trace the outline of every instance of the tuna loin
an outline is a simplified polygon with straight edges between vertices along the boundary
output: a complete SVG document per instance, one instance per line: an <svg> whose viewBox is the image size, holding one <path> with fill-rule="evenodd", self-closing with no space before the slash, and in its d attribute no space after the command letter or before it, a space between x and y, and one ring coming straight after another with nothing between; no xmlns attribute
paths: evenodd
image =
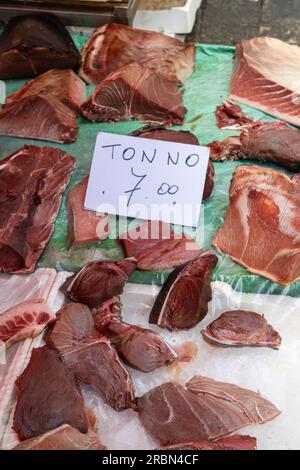
<svg viewBox="0 0 300 470"><path fill-rule="evenodd" d="M137 137L149 138L150 139L181 143L193 145L200 145L198 138L193 134L187 131L177 131L171 130L159 125L151 124L153 125L148 125L133 132L130 135ZM204 190L203 195L203 200L206 200L211 194L213 190L215 181L215 171L214 166L211 160L209 160Z"/></svg>
<svg viewBox="0 0 300 470"><path fill-rule="evenodd" d="M14 16L4 29L0 38L0 79L32 77L53 68L60 69L64 69L68 68L75 69L79 66L80 59L80 55L74 44L70 35L59 19L53 15L30 15Z"/></svg>
<svg viewBox="0 0 300 470"><path fill-rule="evenodd" d="M292 128L282 123L260 122L248 127L241 133L240 137L236 136L230 137L221 142L215 141L209 144L211 150L210 157L213 161L244 160L254 160L264 162L274 163L291 171L300 171L300 131Z"/></svg>
<svg viewBox="0 0 300 470"><path fill-rule="evenodd" d="M107 238L109 234L108 221L108 215L90 211L84 210L84 203L88 182L88 175L81 182L76 185L69 191L67 199L68 217L68 248L72 249L87 243L98 242Z"/></svg>
<svg viewBox="0 0 300 470"><path fill-rule="evenodd" d="M23 339L30 337L32 338L40 334L49 323L55 319L55 315L50 309L46 301L44 300L33 300L31 301L25 301L0 314L0 344L2 341L7 349L12 344Z"/></svg>
<svg viewBox="0 0 300 470"><path fill-rule="evenodd" d="M76 160L63 151L55 148L45 147L25 146L0 162L0 178L2 183L0 189L1 212L0 223L0 272L11 272L25 273L34 271L36 263L49 240L54 229L54 224L60 205L62 195L69 181Z"/></svg>
<svg viewBox="0 0 300 470"><path fill-rule="evenodd" d="M231 82L230 97L231 98L259 109L264 112L295 125L300 127L300 103L299 80L298 78L300 66L300 48L296 45L290 45L278 39L266 37L258 37L248 40L242 40L236 47L234 68Z"/></svg>
<svg viewBox="0 0 300 470"><path fill-rule="evenodd" d="M97 83L101 82L108 74L119 69L128 64L135 62L156 72L168 79L177 82L182 82L191 75L194 69L195 49L193 43L184 43L175 38L156 32L132 28L119 24L112 23L100 27L95 30L85 45L82 51L82 59L81 74L88 82Z"/></svg>
<svg viewBox="0 0 300 470"><path fill-rule="evenodd" d="M212 294L210 280L212 271L217 263L217 257L208 251L206 251L194 259L174 270L169 276L163 285L156 299L151 311L149 321L151 323L155 323L161 327L166 328L172 331L191 328L197 325L205 316L208 310L208 304L211 300Z"/></svg>
<svg viewBox="0 0 300 470"><path fill-rule="evenodd" d="M181 92L175 83L170 81L150 70L142 67L136 63L132 63L110 74L97 86L92 95L82 106L82 114L91 121L104 122L124 121L132 119L139 119L144 122L159 122L166 125L176 124L181 125L187 109L183 106Z"/></svg>
<svg viewBox="0 0 300 470"><path fill-rule="evenodd" d="M97 434L90 430L85 435L76 429L66 424L39 436L28 439L20 443L11 450L38 450L36 451L45 450L51 451L64 450L106 450L106 447L102 445Z"/></svg>
<svg viewBox="0 0 300 470"><path fill-rule="evenodd" d="M66 293L71 300L83 303L87 305L92 309L100 307L104 302L112 297L120 295L123 291L124 286L130 275L136 268L136 263L134 257L119 261L93 261L84 266L73 278L66 289Z"/></svg>
<svg viewBox="0 0 300 470"><path fill-rule="evenodd" d="M76 428L81 432L86 433L88 429L87 418L85 412L83 397L72 373L66 369L56 352L45 346L41 348L33 349L29 363L21 376L17 379L16 384L19 390L19 394L15 410L13 427L21 441L33 437L38 436L63 424L68 424Z"/></svg>
<svg viewBox="0 0 300 470"><path fill-rule="evenodd" d="M200 450L204 451L213 450L219 450L223 451L227 450L231 451L234 450L238 451L243 450L256 450L256 438L251 436L243 435L235 435L222 438L215 441L207 441L185 442L168 446L164 446L159 449L162 450Z"/></svg>
<svg viewBox="0 0 300 470"><path fill-rule="evenodd" d="M300 238L299 233L300 185L281 172L257 166L242 165L237 167L234 173L229 192L230 203L226 213L225 222L217 231L212 243L217 249L229 255L236 261L247 268L250 272L261 275L275 282L288 285L300 279Z"/></svg>
<svg viewBox="0 0 300 470"><path fill-rule="evenodd" d="M203 337L210 342L225 346L267 346L275 349L279 349L281 342L281 336L274 330L272 326L268 324L264 316L251 311L237 310L225 312L218 318L208 325L205 329L201 330Z"/></svg>
<svg viewBox="0 0 300 470"><path fill-rule="evenodd" d="M63 362L68 368L75 375L77 379L87 384L97 391L110 406L118 411L131 407L134 400L133 384L127 371L120 362L116 352L107 339L99 334L94 325L94 319L90 310L87 306L77 303L68 303L58 312L58 319L47 337L48 343L60 353Z"/></svg>
<svg viewBox="0 0 300 470"><path fill-rule="evenodd" d="M188 390L181 385L171 382L165 383L151 390L137 400L139 418L144 427L154 439L158 440L161 445L172 445L205 440L210 440L225 436L248 425L264 423L274 418L280 413L276 407L257 393L232 385L200 377L195 377L187 384Z"/></svg>

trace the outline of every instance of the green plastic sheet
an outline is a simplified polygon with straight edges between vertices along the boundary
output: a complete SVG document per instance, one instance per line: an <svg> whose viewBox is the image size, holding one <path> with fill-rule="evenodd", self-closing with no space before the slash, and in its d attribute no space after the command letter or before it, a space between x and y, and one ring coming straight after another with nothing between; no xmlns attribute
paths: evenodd
<svg viewBox="0 0 300 470"><path fill-rule="evenodd" d="M203 145L215 140L220 140L239 132L220 130L216 127L215 109L228 95L234 56L234 48L230 46L203 45L197 44L196 67L194 74L182 85L183 97L187 112L184 124L181 128L195 133ZM119 218L117 226L113 228L110 239L71 251L67 251L67 230L66 191L51 240L39 262L40 266L72 271L77 270L87 262L96 259L117 259L123 256L122 250L114 238L127 229L123 219ZM6 137L0 137L0 159L6 156L25 144L56 146L63 149L76 158L77 164L68 189L82 179L89 171L97 133L101 131L126 134L142 126L138 121L115 123L91 123L83 118L79 118L80 129L77 142L72 144L62 145L39 141ZM223 223L228 201L228 191L233 171L240 162L215 163L216 173L216 185L212 196L203 205L197 231L203 248L211 249L211 240L219 226ZM248 272L228 256L218 253L219 262L212 279L228 282L235 290L246 292L272 293L296 296L300 293L300 281L285 287ZM131 277L130 282L161 284L169 273L155 271L147 272L136 271ZM246 113L256 119L272 120L272 118L250 107L242 106ZM26 80L7 80L7 95L18 89L24 84ZM74 40L80 49L88 37L74 34ZM88 95L92 92L93 87L88 85ZM186 233L194 234L190 229L185 229Z"/></svg>

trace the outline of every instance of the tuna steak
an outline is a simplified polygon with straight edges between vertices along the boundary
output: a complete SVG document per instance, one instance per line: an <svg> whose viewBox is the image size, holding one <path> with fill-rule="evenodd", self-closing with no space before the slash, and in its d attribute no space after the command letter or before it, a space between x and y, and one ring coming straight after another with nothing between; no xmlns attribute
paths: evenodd
<svg viewBox="0 0 300 470"><path fill-rule="evenodd" d="M235 435L221 438L215 441L209 441L185 442L168 446L161 447L160 450L200 450L204 451L213 450L213 451L218 450L224 451L227 450L231 451L234 450L238 451L243 450L256 450L256 438L251 436L243 435Z"/></svg>
<svg viewBox="0 0 300 470"><path fill-rule="evenodd" d="M116 410L119 411L132 407L134 399L133 385L129 374L120 362L116 352L112 347L107 339L99 334L95 328L93 316L90 310L87 306L77 303L68 303L58 312L58 319L47 337L48 343L60 353L63 362L74 375L77 379L90 386L100 394L106 403Z"/></svg>
<svg viewBox="0 0 300 470"><path fill-rule="evenodd" d="M25 146L0 162L0 179L2 183L0 189L1 212L0 223L0 272L25 273L34 271L37 262L49 240L54 229L54 223L58 213L62 195L69 181L75 162L73 158L63 151L50 147Z"/></svg>
<svg viewBox="0 0 300 470"><path fill-rule="evenodd" d="M80 55L74 44L70 35L59 19L53 15L46 14L42 15L30 15L14 16L4 29L0 38L0 79L32 77L53 68L60 69L77 69L80 61Z"/></svg>
<svg viewBox="0 0 300 470"><path fill-rule="evenodd" d="M149 138L150 139L182 143L193 145L200 145L198 138L193 134L187 131L183 131L181 130L177 131L171 130L159 125L151 124L153 125L148 125L133 132L130 135L137 137ZM214 166L211 160L209 160L204 190L203 195L203 200L206 200L211 194L213 190L215 181L215 173Z"/></svg>
<svg viewBox="0 0 300 470"><path fill-rule="evenodd" d="M88 182L88 176L85 176L81 182L76 185L69 191L67 199L68 217L68 249L76 248L82 245L94 242L98 242L107 238L109 234L108 219L109 221L108 215L90 211L84 210L84 203Z"/></svg>
<svg viewBox="0 0 300 470"><path fill-rule="evenodd" d="M296 45L290 45L276 38L262 37L257 37L249 40L243 40L236 46L235 59L230 91L230 98L249 105L259 109L266 113L300 127L300 95L299 88L300 48Z"/></svg>
<svg viewBox="0 0 300 470"><path fill-rule="evenodd" d="M292 181L289 177L281 172L257 166L241 165L235 170L231 184L229 194L230 201L226 214L224 225L219 228L212 242L217 249L229 255L236 261L247 268L250 272L261 275L273 281L287 286L300 278L300 239L299 232L300 186L296 181Z"/></svg>
<svg viewBox="0 0 300 470"><path fill-rule="evenodd" d="M106 446L103 446L97 434L90 430L85 434L83 434L76 429L66 424L39 436L23 441L13 448L12 450L35 450L39 451L44 450L52 451L63 450L106 450Z"/></svg>
<svg viewBox="0 0 300 470"><path fill-rule="evenodd" d="M41 348L33 349L29 363L21 376L17 379L16 384L19 390L19 394L14 414L14 419L13 428L21 441L43 434L64 424L68 424L76 428L81 432L86 433L88 429L88 425L84 405L83 397L72 373L64 366L56 352L45 346Z"/></svg>
<svg viewBox="0 0 300 470"><path fill-rule="evenodd" d="M264 316L251 311L236 310L234 311L224 312L220 317L208 325L206 329L201 330L202 336L208 341L223 346L264 346L279 349L281 342L281 336L274 330L272 326L268 324Z"/></svg>
<svg viewBox="0 0 300 470"><path fill-rule="evenodd" d="M170 81L150 70L142 67L136 63L132 63L110 74L97 86L92 95L82 106L82 114L91 121L95 122L106 122L125 121L133 119L139 119L143 122L159 122L166 125L178 124L182 124L186 111L183 105L181 92L175 83Z"/></svg>
<svg viewBox="0 0 300 470"><path fill-rule="evenodd" d="M123 291L124 286L127 281L129 276L136 268L136 263L133 257L119 261L93 261L84 266L73 278L66 289L66 293L72 301L84 303L92 309L101 307L102 303L114 296L120 295Z"/></svg>
<svg viewBox="0 0 300 470"><path fill-rule="evenodd" d="M135 62L156 72L168 79L177 82L182 82L191 75L194 69L195 49L193 43L184 43L175 38L156 32L132 28L119 24L111 23L100 27L95 30L83 48L82 53L82 59L81 74L83 78L89 82L98 83L105 79L108 74L119 69L128 64Z"/></svg>
<svg viewBox="0 0 300 470"><path fill-rule="evenodd" d="M0 344L2 341L7 349L11 344L29 337L32 338L40 334L49 323L55 319L55 316L45 300L33 300L31 301L25 301L0 314Z"/></svg>
<svg viewBox="0 0 300 470"><path fill-rule="evenodd" d="M197 325L205 316L208 310L208 304L211 300L212 294L210 280L212 271L217 263L217 257L208 251L206 251L194 259L174 270L169 276L163 285L156 299L151 311L149 319L149 323L155 323L161 327L169 329L170 331L177 330L188 329Z"/></svg>

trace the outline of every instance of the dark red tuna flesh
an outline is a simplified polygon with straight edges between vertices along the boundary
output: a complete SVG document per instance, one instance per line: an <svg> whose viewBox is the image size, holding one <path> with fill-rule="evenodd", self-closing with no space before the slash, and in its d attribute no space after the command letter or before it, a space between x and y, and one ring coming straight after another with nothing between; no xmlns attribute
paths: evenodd
<svg viewBox="0 0 300 470"><path fill-rule="evenodd" d="M175 142L193 145L200 145L198 138L193 134L187 131L177 131L171 130L159 125L151 124L153 125L148 125L133 132L130 135L137 137L141 137L146 138L171 142ZM213 190L215 181L215 171L213 163L211 160L209 160L204 190L203 195L203 200L206 200L211 194Z"/></svg>
<svg viewBox="0 0 300 470"><path fill-rule="evenodd" d="M43 434L64 424L68 424L76 428L81 432L86 433L88 429L88 426L82 394L73 374L62 363L57 352L46 346L33 350L31 355L30 362L16 382L19 391L14 416L13 429L17 433L20 440L23 440Z"/></svg>
<svg viewBox="0 0 300 470"><path fill-rule="evenodd" d="M130 275L136 268L136 263L133 257L119 261L94 261L87 264L73 277L66 290L66 293L71 300L75 302L79 302L88 305L91 309L98 308L107 300L115 296L122 294L124 286Z"/></svg>
<svg viewBox="0 0 300 470"><path fill-rule="evenodd" d="M220 128L232 126L237 127L241 127L253 124L254 120L246 115L243 111L240 106L234 103L230 100L226 100L222 105L217 106L216 111L217 126Z"/></svg>
<svg viewBox="0 0 300 470"><path fill-rule="evenodd" d="M47 338L48 343L60 353L63 362L74 375L77 379L90 386L99 393L107 404L118 411L132 407L134 400L133 384L128 372L121 363L115 350L107 339L96 330L92 313L88 307L82 304L76 303L68 303L58 313L58 318Z"/></svg>
<svg viewBox="0 0 300 470"><path fill-rule="evenodd" d="M195 377L187 384L188 390L178 383L167 382L151 390L137 400L139 419L149 434L162 445L166 446L188 442L196 442L204 440L213 440L232 433L248 425L264 423L274 418L280 413L276 407L257 393L233 385L215 381L209 378Z"/></svg>
<svg viewBox="0 0 300 470"><path fill-rule="evenodd" d="M50 69L76 69L79 67L80 55L68 31L56 16L48 14L39 15L35 14L29 14L25 15L19 15L12 18L4 29L0 37L0 79L19 78L24 78L36 76Z"/></svg>
<svg viewBox="0 0 300 470"><path fill-rule="evenodd" d="M208 304L211 300L212 296L211 285L211 276L213 268L217 265L218 258L207 250L196 258L177 268L171 273L163 285L157 297L150 313L149 322L156 324L171 331L176 330L189 329L197 325L205 316L208 310Z"/></svg>
<svg viewBox="0 0 300 470"><path fill-rule="evenodd" d="M207 326L206 329L201 330L203 337L208 341L223 346L264 346L279 349L281 342L281 337L266 320L264 316L251 311L236 310L225 312L218 318Z"/></svg>
<svg viewBox="0 0 300 470"><path fill-rule="evenodd" d="M83 116L93 122L106 122L125 121L133 119L138 119L144 122L159 122L166 125L178 124L182 124L186 111L182 101L182 95L179 89L175 83L168 80L146 68L141 67L137 63L133 63L110 74L97 86L92 95L81 107Z"/></svg>
<svg viewBox="0 0 300 470"><path fill-rule="evenodd" d="M0 272L28 273L34 271L37 262L49 240L54 229L54 224L59 210L62 195L70 179L76 160L63 151L52 147L25 146L0 162L0 199L1 203L0 214Z"/></svg>
<svg viewBox="0 0 300 470"><path fill-rule="evenodd" d="M98 330L109 339L116 349L121 359L128 365L143 372L150 372L160 367L168 365L174 362L177 358L176 354L160 335L153 331L135 325L131 325L123 322L117 318L111 318L101 324L96 316L96 323Z"/></svg>
<svg viewBox="0 0 300 470"><path fill-rule="evenodd" d="M201 450L205 451L212 450L256 450L256 438L251 436L243 435L235 435L226 437L213 441L206 440L193 442L185 442L178 444L166 446L161 447L160 450Z"/></svg>

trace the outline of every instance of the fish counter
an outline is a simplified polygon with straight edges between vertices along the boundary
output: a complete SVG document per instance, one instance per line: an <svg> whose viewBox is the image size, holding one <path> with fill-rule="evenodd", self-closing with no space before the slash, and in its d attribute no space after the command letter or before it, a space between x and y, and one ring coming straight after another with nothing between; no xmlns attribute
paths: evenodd
<svg viewBox="0 0 300 470"><path fill-rule="evenodd" d="M55 17L28 16L12 20L0 37L0 77L5 85L6 99L0 113L0 298L0 448L20 450L98 449L240 450L300 448L296 416L300 416L299 382L294 372L300 361L298 331L300 246L298 211L300 203L300 140L297 128L300 113L297 90L288 73L299 65L300 49L270 38L255 38L233 47L184 43L161 34L110 23L98 28L89 36L68 33ZM198 226L194 229L155 220L128 219L83 209L97 134L101 132L194 146L200 144L210 149ZM51 33L52 47L41 37L32 36L26 49L13 39L23 35L23 26ZM284 78L278 73L278 56L288 69Z"/></svg>

